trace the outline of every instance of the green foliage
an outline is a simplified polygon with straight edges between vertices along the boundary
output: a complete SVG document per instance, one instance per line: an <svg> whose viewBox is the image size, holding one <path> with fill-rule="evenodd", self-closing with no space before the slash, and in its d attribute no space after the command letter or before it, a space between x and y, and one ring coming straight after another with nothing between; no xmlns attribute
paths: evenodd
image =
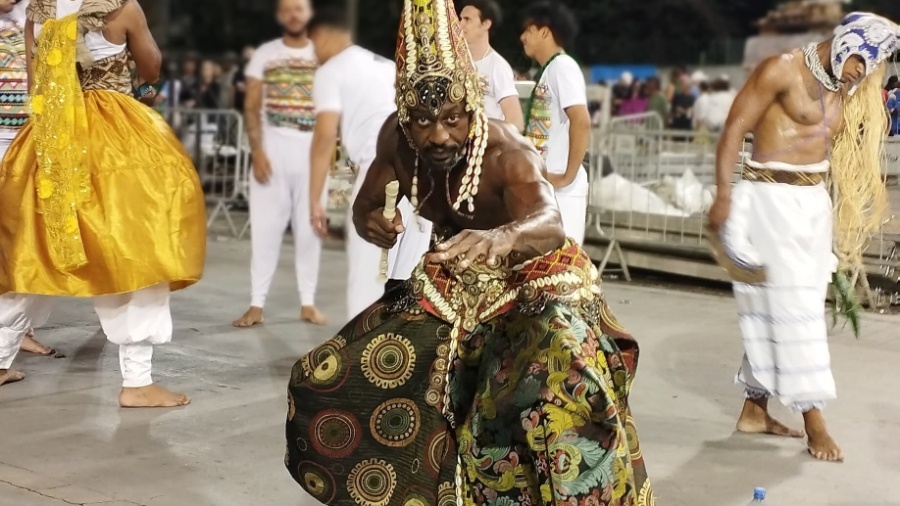
<svg viewBox="0 0 900 506"><path fill-rule="evenodd" d="M837 325L840 316L847 320L845 323L850 323L855 337L859 339L861 328L861 315L862 309L856 298L855 289L844 272L840 271L833 274L832 286L834 298L832 307L833 327Z"/></svg>

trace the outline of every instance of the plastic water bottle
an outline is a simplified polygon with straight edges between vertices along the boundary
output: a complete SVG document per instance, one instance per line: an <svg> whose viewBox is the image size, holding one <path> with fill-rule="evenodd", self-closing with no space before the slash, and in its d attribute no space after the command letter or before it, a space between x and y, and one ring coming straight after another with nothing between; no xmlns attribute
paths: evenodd
<svg viewBox="0 0 900 506"><path fill-rule="evenodd" d="M754 497L752 501L747 505L750 506L761 504L765 504L766 492L765 488L754 488Z"/></svg>

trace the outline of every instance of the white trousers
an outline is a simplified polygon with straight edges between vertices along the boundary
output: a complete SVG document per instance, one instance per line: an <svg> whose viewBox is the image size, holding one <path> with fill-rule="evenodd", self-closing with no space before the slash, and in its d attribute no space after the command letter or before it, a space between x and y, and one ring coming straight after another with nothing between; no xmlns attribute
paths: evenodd
<svg viewBox="0 0 900 506"><path fill-rule="evenodd" d="M263 308L277 268L285 231L290 223L295 243L295 266L301 306L314 306L320 266L322 241L314 231L310 219L309 204L310 154L312 135L302 136L287 134L273 128L264 130L264 148L272 169L270 180L263 186L251 176L250 187L250 210L252 254L251 263L251 306ZM327 202L327 192L323 192L322 205Z"/></svg>
<svg viewBox="0 0 900 506"><path fill-rule="evenodd" d="M382 249L364 240L357 232L353 223L352 207L345 225L346 231L348 266L347 300L348 318L352 319L382 297L385 286L380 278L381 270ZM430 244L431 224L424 219L421 230L413 213L413 207L406 198L401 198L396 207L403 220L405 231L398 239L397 243L389 252L388 261L388 278L393 279L409 280L413 270L427 251ZM354 202L365 178L366 171L360 171L350 200ZM360 167L369 167L367 163Z"/></svg>
<svg viewBox="0 0 900 506"><path fill-rule="evenodd" d="M410 279L414 270L422 260L423 256L430 251L433 226L431 222L414 214L414 209L408 200L404 199L398 204L398 208L403 215L405 231L399 238L391 268L391 279L404 280Z"/></svg>
<svg viewBox="0 0 900 506"><path fill-rule="evenodd" d="M125 294L93 297L94 306L104 332L110 342L119 345L119 359L124 388L138 388L152 385L152 364L153 346L170 342L173 330L170 308L170 288L166 283ZM55 301L54 297L20 294L6 294L0 298L0 369L9 369L17 355L22 341L29 329L45 325Z"/></svg>
<svg viewBox="0 0 900 506"><path fill-rule="evenodd" d="M763 265L768 280L763 285L733 284L745 353L736 381L744 386L747 398L774 397L794 411L803 412L824 407L826 402L836 397L835 381L832 375L825 314L827 288L837 264L832 248L833 209L828 192L824 185L805 187L783 184L742 181L733 189L731 214L723 230L723 243L730 255L744 265ZM828 170L825 163L797 168L787 165L787 169L815 172ZM785 171L784 163L773 167Z"/></svg>
<svg viewBox="0 0 900 506"><path fill-rule="evenodd" d="M572 195L556 193L556 197L562 217L562 223L566 236L574 240L577 244L582 245L584 241L586 227L587 211L587 196Z"/></svg>

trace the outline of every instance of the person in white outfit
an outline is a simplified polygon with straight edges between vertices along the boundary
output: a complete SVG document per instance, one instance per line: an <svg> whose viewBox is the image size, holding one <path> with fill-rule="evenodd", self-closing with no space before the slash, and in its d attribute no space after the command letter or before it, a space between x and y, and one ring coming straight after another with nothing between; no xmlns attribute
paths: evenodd
<svg viewBox="0 0 900 506"><path fill-rule="evenodd" d="M345 12L336 8L318 10L309 26L309 33L321 65L315 76L314 102L316 111L316 123L312 147L310 195L311 216L316 233L325 238L328 232L327 216L322 201L339 134L353 164L360 170L355 176L351 201L355 199L375 157L379 132L389 116L395 112L395 63L353 44L350 25ZM384 292L384 282L380 278L382 250L361 238L353 226L352 205L346 221L348 268L347 304L349 319L355 317L380 298ZM407 229L390 253L388 277L405 280L428 249L430 236L415 226ZM399 205L401 215L409 222L413 216L412 208L404 198Z"/></svg>
<svg viewBox="0 0 900 506"><path fill-rule="evenodd" d="M502 11L495 0L466 0L460 15L460 24L472 55L484 89L485 112L489 118L507 121L513 125L521 132L524 128L523 113L515 83L515 75L511 66L490 44L490 32L502 23Z"/></svg>
<svg viewBox="0 0 900 506"><path fill-rule="evenodd" d="M872 13L849 13L828 40L761 62L737 96L724 127L717 152L717 198L709 214L712 244L719 260L732 274L745 355L735 381L743 387L745 402L736 428L742 432L807 438L808 451L817 460L840 462L845 456L827 428L822 410L837 395L828 343L828 326L825 313L827 289L837 268L860 269L868 238L879 230L890 208L882 178L881 159L887 123L881 91L886 62L900 47L896 24ZM805 432L789 428L769 415L769 399L775 399L804 418ZM738 184L734 184L734 171L747 133L753 133L753 148Z"/></svg>
<svg viewBox="0 0 900 506"><path fill-rule="evenodd" d="M151 375L154 348L171 340L173 332L169 293L194 284L202 277L206 243L205 202L196 169L173 132L159 115L135 99L132 62L140 83L138 94L146 101L155 100L161 57L139 3L126 0L32 0L28 6L25 33L31 116L7 150L0 172L0 384L21 380L25 375L11 368L27 330L45 323L57 296L91 298L106 338L117 347L122 378L119 404L124 407L171 407L187 405L191 399L155 384Z"/></svg>
<svg viewBox="0 0 900 506"><path fill-rule="evenodd" d="M570 45L578 26L573 14L559 2L537 2L525 10L525 30L521 37L525 53L542 66L536 80L536 85L527 109L525 134L534 144L545 159L550 183L554 186L566 234L579 244L583 244L586 224L588 185L587 173L583 165L590 141L591 118L588 110L585 78L578 64L564 51Z"/></svg>
<svg viewBox="0 0 900 506"><path fill-rule="evenodd" d="M259 46L246 68L247 90L245 101L245 118L252 152L253 174L250 182L251 264L251 304L246 313L232 324L237 327L249 327L263 322L264 304L276 272L285 231L290 223L295 245L295 265L301 308L300 317L305 322L321 325L328 323L325 316L315 305L322 246L321 238L313 231L309 213L310 156L315 118L313 99L314 76L318 66L314 46L308 37L307 24L312 14L310 0L278 0L277 17L284 31L283 37Z"/></svg>

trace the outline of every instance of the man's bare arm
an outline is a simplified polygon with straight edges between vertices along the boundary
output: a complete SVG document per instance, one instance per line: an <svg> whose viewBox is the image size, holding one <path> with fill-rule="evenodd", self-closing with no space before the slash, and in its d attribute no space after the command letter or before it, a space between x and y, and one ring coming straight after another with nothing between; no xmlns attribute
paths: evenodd
<svg viewBox="0 0 900 506"><path fill-rule="evenodd" d="M385 200L385 188L388 183L397 180L397 173L394 165L397 147L397 122L396 115L391 115L383 126L378 139L376 155L375 159L369 168L359 192L352 206L353 223L360 237L369 242L383 248L390 248L396 243L397 235L402 232L402 218L398 212L393 224L388 222L376 212L380 212L384 208ZM398 199L404 196L401 191Z"/></svg>
<svg viewBox="0 0 900 506"><path fill-rule="evenodd" d="M316 119L311 151L310 201L314 203L320 202L325 188L329 170L333 162L337 144L338 135L340 127L340 114L335 112L323 112L316 115Z"/></svg>
<svg viewBox="0 0 900 506"><path fill-rule="evenodd" d="M717 195L723 198L730 197L735 167L738 162L745 135L754 130L765 112L787 88L792 70L788 61L781 57L775 57L766 60L758 66L735 99L720 138L716 158L716 173Z"/></svg>
<svg viewBox="0 0 900 506"><path fill-rule="evenodd" d="M572 184L575 180L582 165L590 144L591 124L590 115L586 106L582 105L569 107L565 111L570 121L569 130L569 152L566 171L563 177L557 176L550 181L558 188L564 188Z"/></svg>
<svg viewBox="0 0 900 506"><path fill-rule="evenodd" d="M524 118L521 104L520 104L518 96L511 96L505 98L500 101L500 106L504 116L505 120L514 126L518 132L524 131Z"/></svg>
<svg viewBox="0 0 900 506"><path fill-rule="evenodd" d="M543 177L542 170L544 164L539 154L531 149L506 150L499 158L499 170L502 175L504 192L503 196L508 212L514 221L500 228L506 232L512 234L513 240L512 252L525 258L535 258L563 246L565 238L561 215L554 194L552 185Z"/></svg>
<svg viewBox="0 0 900 506"><path fill-rule="evenodd" d="M145 14L137 1L133 0L126 3L116 15L125 22L128 49L137 67L137 75L144 83L155 83L159 80L162 60L161 53L150 31Z"/></svg>
<svg viewBox="0 0 900 506"><path fill-rule="evenodd" d="M263 148L262 133L262 113L263 91L263 84L261 80L249 77L246 79L247 89L245 97L245 121L251 149L252 153L262 153Z"/></svg>

